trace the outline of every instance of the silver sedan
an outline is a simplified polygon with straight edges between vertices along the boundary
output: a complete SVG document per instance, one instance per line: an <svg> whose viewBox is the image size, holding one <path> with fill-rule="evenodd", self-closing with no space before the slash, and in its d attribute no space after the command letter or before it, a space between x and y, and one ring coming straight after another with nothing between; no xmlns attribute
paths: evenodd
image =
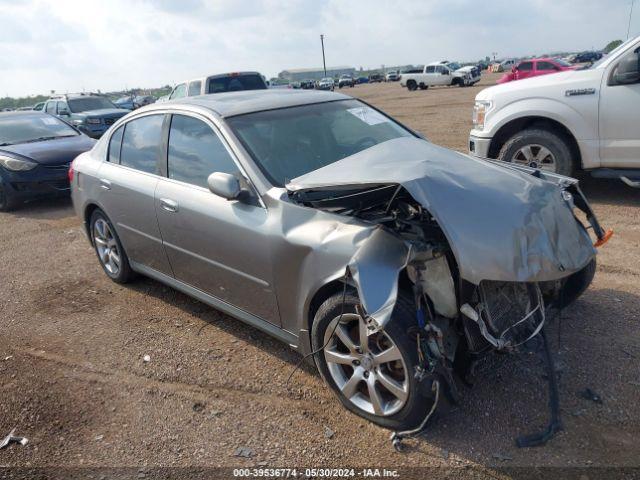
<svg viewBox="0 0 640 480"><path fill-rule="evenodd" d="M122 284L140 274L156 279L275 336L303 354L312 355L322 376L348 409L388 429L416 428L442 398L456 399L455 376L464 376L478 356L494 351L515 352L541 331L548 306L570 304L590 285L595 266L594 242L573 212L583 209L599 242L606 238L575 180L530 169L472 158L431 144L415 132L371 106L347 96L329 92L262 90L196 97L144 107L119 120L90 151L77 157L70 172L74 204L106 275Z"/></svg>

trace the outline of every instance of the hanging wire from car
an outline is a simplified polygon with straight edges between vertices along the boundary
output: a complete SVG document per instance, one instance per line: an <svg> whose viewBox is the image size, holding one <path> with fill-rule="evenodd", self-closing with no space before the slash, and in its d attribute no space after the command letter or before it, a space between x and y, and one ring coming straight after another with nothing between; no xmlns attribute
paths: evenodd
<svg viewBox="0 0 640 480"><path fill-rule="evenodd" d="M332 339L335 332L340 323L345 312L345 307L346 295L348 283L349 271L347 267L343 280L343 288L341 306L341 312L333 328L324 345L313 351L303 356L298 363L297 363L285 382L285 386L288 391L288 386L291 379L298 370L302 365L308 358L313 356L324 350Z"/></svg>

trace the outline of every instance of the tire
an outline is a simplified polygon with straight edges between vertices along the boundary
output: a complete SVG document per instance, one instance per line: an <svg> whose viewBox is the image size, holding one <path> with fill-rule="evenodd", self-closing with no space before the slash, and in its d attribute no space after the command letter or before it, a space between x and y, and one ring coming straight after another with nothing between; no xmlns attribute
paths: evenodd
<svg viewBox="0 0 640 480"><path fill-rule="evenodd" d="M127 255L122 245L115 229L106 215L100 209L96 209L91 215L90 224L90 235L91 241L99 261L104 271L114 282L122 284L127 283L134 278L134 273L131 268ZM116 262L113 254L118 257L118 262ZM113 265L117 265L118 269L112 269ZM109 234L106 233L105 226L108 230ZM107 249L109 253L104 253ZM103 232L102 236L99 231Z"/></svg>
<svg viewBox="0 0 640 480"><path fill-rule="evenodd" d="M595 258L581 270L568 277L561 288L560 294L557 300L557 306L560 308L565 308L570 305L580 297L588 288L592 282L596 271L596 259Z"/></svg>
<svg viewBox="0 0 640 480"><path fill-rule="evenodd" d="M406 85L408 90L411 91L415 91L417 88L417 84L415 80L408 80Z"/></svg>
<svg viewBox="0 0 640 480"><path fill-rule="evenodd" d="M372 367L364 358L367 354L360 356L363 360L355 366L327 362L326 352L341 347L350 353L344 354L351 358L351 351L334 336L329 337L335 330L337 319L347 320L345 327L351 326L355 320L357 326L360 318L356 311L359 300L355 293L349 292L345 295L343 308L343 293L340 292L327 299L320 307L315 316L312 328L312 346L314 351L319 351L314 357L319 371L324 380L337 395L343 405L352 412L382 427L397 430L404 430L414 428L424 420L426 414L432 407L435 399L432 390L433 376L428 376L419 382L414 376L414 366L419 364L415 339L408 334L408 330L416 324L414 303L408 297L400 296L396 304L392 319L385 328L385 332L367 337L367 343L372 351L378 347L373 341L379 342L382 335L384 341L391 339L391 348L397 347L401 356L400 360ZM406 396L401 404L381 415L354 403L363 398L363 393L370 392L367 379L372 378L374 383L388 400L385 407L393 406L393 397L389 390L379 389L381 384L377 379L390 374L397 375L399 371L403 373L400 380L406 388ZM351 396L352 400L347 398L336 382L336 371L351 370L354 376L357 369L371 369L370 375L358 381L358 390ZM352 336L359 338L357 331L344 329ZM360 344L356 339L351 338L352 342ZM347 388L348 380L342 386ZM345 378L350 376L347 371ZM369 402L372 407L374 402Z"/></svg>
<svg viewBox="0 0 640 480"><path fill-rule="evenodd" d="M430 87L427 85L419 85L420 90L426 90Z"/></svg>
<svg viewBox="0 0 640 480"><path fill-rule="evenodd" d="M504 161L518 163L522 165L526 165L527 161L521 150L528 147L535 149L529 151L538 152L542 152L542 147L546 148L553 156L553 168L545 168L545 163L538 161L543 159L534 158L529 164L535 168L540 168L554 172L562 175L571 176L574 170L570 146L564 137L551 132L545 129L537 128L530 128L519 132L512 136L503 146L500 151L498 158Z"/></svg>
<svg viewBox="0 0 640 480"><path fill-rule="evenodd" d="M9 194L3 183L0 177L0 212L9 212L13 210L18 206L18 202Z"/></svg>

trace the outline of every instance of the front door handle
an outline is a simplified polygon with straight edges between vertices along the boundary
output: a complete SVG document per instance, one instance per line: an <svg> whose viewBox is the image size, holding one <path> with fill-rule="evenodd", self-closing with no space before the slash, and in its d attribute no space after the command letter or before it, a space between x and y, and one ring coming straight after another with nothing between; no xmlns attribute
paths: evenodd
<svg viewBox="0 0 640 480"><path fill-rule="evenodd" d="M105 179L100 179L100 187L105 190L111 190L111 183L109 180Z"/></svg>
<svg viewBox="0 0 640 480"><path fill-rule="evenodd" d="M179 208L179 206L177 202L173 200L169 199L161 198L160 201L160 206L165 210L172 213L178 212Z"/></svg>

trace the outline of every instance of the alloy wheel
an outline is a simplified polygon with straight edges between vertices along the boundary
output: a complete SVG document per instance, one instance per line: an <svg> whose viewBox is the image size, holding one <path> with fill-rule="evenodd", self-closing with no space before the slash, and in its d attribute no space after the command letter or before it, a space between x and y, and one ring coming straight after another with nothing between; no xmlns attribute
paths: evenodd
<svg viewBox="0 0 640 480"><path fill-rule="evenodd" d="M93 235L93 239L100 261L105 269L112 275L118 275L121 264L121 258L117 243L109 225L103 218L99 218L94 222Z"/></svg>
<svg viewBox="0 0 640 480"><path fill-rule="evenodd" d="M332 320L325 331L324 348L323 354L331 377L343 395L353 404L365 412L380 416L388 416L398 412L407 402L409 395L409 373L399 348L387 334L381 331L368 336L367 327L363 318L357 314L344 314Z"/></svg>
<svg viewBox="0 0 640 480"><path fill-rule="evenodd" d="M537 144L530 144L522 147L513 155L512 161L517 164L552 172L556 172L556 162L555 157L551 151L545 146Z"/></svg>

